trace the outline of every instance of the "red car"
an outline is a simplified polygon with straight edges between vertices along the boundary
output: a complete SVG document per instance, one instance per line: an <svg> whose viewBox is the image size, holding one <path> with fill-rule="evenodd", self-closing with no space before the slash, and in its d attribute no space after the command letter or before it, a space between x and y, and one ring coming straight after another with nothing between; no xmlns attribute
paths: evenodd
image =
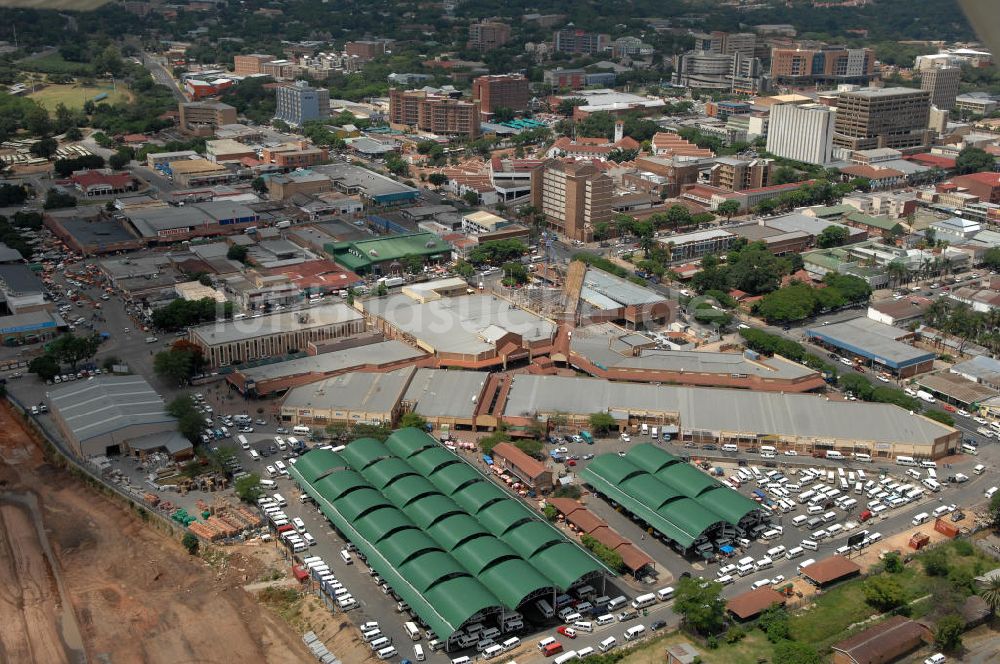
<svg viewBox="0 0 1000 664"><path fill-rule="evenodd" d="M952 413L956 412L956 408L953 406L949 404L944 404L943 407L945 411Z"/></svg>
<svg viewBox="0 0 1000 664"><path fill-rule="evenodd" d="M567 637L568 638L575 639L577 635L576 630L570 627L564 625L557 628L557 632Z"/></svg>
<svg viewBox="0 0 1000 664"><path fill-rule="evenodd" d="M872 512L869 510L865 510L859 514L859 518L861 522L865 522L873 516Z"/></svg>
<svg viewBox="0 0 1000 664"><path fill-rule="evenodd" d="M566 465L571 467L577 465L577 463L575 460L571 459L567 461Z"/></svg>

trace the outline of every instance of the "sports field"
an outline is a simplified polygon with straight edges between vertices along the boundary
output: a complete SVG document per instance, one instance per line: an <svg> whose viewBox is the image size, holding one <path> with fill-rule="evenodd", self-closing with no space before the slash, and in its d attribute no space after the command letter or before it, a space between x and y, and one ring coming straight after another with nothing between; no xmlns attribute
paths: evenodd
<svg viewBox="0 0 1000 664"><path fill-rule="evenodd" d="M55 85L49 85L28 97L37 102L48 110L53 111L60 102L70 109L81 109L85 102L103 93L108 94L107 98L103 99L98 103L115 103L129 100L128 90L121 85L114 91L110 83L97 86L85 86L77 84Z"/></svg>
<svg viewBox="0 0 1000 664"><path fill-rule="evenodd" d="M0 0L0 8L22 8L55 10L78 11L80 12L93 10L107 3L110 0Z"/></svg>

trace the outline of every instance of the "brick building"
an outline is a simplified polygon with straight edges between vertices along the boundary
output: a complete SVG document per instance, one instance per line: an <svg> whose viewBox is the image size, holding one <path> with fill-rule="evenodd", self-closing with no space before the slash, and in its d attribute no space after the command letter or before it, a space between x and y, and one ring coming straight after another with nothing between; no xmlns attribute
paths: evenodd
<svg viewBox="0 0 1000 664"><path fill-rule="evenodd" d="M594 227L597 223L610 221L612 215L613 179L599 172L593 164L585 161L567 163L557 160L549 160L532 172L532 205L545 215L549 224L562 234L571 239L588 241L592 238Z"/></svg>
<svg viewBox="0 0 1000 664"><path fill-rule="evenodd" d="M365 61L374 59L385 54L386 43L381 40L362 40L360 41L350 41L345 44L345 53L349 56L353 56Z"/></svg>
<svg viewBox="0 0 1000 664"><path fill-rule="evenodd" d="M875 52L867 48L854 49L838 46L817 49L801 48L773 48L771 55L771 76L775 81L791 83L840 82L867 83L874 75Z"/></svg>
<svg viewBox="0 0 1000 664"><path fill-rule="evenodd" d="M560 52L578 54L596 54L607 50L609 43L609 38L607 34L589 32L581 29L563 29L555 32L553 38L553 48L555 52Z"/></svg>
<svg viewBox="0 0 1000 664"><path fill-rule="evenodd" d="M478 77L473 82L472 94L473 100L479 104L480 112L483 119L488 119L500 108L506 108L516 112L521 112L527 109L530 98L529 82L524 76L515 74L491 75Z"/></svg>
<svg viewBox="0 0 1000 664"><path fill-rule="evenodd" d="M834 128L833 145L853 150L862 150L885 147L899 149L927 146L929 142L928 122L930 109L930 95L929 91L898 87L883 88L867 88L841 93L837 96L837 112Z"/></svg>
<svg viewBox="0 0 1000 664"><path fill-rule="evenodd" d="M422 90L401 90L394 88L389 91L390 100L389 121L394 125L409 127L436 134L447 135L462 135L473 138L480 134L480 115L478 103L428 93Z"/></svg>
<svg viewBox="0 0 1000 664"><path fill-rule="evenodd" d="M237 110L232 106L219 102L212 102L197 101L193 102L183 102L178 105L179 121L179 128L186 134L201 137L211 136L218 127L228 124L235 124L237 120Z"/></svg>
<svg viewBox="0 0 1000 664"><path fill-rule="evenodd" d="M263 73L263 64L277 60L274 56L266 54L247 54L234 56L234 66L233 70L235 75L242 76L258 75Z"/></svg>
<svg viewBox="0 0 1000 664"><path fill-rule="evenodd" d="M505 44L510 40L511 32L510 25L497 21L483 20L482 22L470 24L469 31L468 48L481 51L488 51L493 50Z"/></svg>

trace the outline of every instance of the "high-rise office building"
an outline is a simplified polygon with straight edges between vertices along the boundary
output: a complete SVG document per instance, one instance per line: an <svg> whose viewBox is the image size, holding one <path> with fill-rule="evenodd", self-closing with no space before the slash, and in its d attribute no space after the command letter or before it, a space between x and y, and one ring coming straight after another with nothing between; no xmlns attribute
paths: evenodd
<svg viewBox="0 0 1000 664"><path fill-rule="evenodd" d="M313 120L318 120L329 117L329 90L321 88L313 88L304 81L297 81L291 84L276 87L276 107L275 118L294 126L301 126L306 122Z"/></svg>
<svg viewBox="0 0 1000 664"><path fill-rule="evenodd" d="M469 24L468 48L481 51L491 51L509 42L511 34L511 29L509 25L498 21L484 20L478 23Z"/></svg>
<svg viewBox="0 0 1000 664"><path fill-rule="evenodd" d="M837 112L835 126L834 145L855 151L884 147L898 149L926 146L929 141L928 125L930 106L930 95L929 91L898 87L886 88L864 88L853 91L840 93L837 98Z"/></svg>
<svg viewBox="0 0 1000 664"><path fill-rule="evenodd" d="M851 49L835 46L819 49L797 48L773 48L771 55L771 77L774 81L800 84L818 82L867 83L874 75L874 52L867 48Z"/></svg>
<svg viewBox="0 0 1000 664"><path fill-rule="evenodd" d="M768 152L780 157L806 163L822 165L832 161L833 138L835 126L836 110L828 106L812 103L804 104L784 103L771 106L768 128L766 148Z"/></svg>
<svg viewBox="0 0 1000 664"><path fill-rule="evenodd" d="M553 46L554 52L560 52L580 54L595 54L606 50L609 44L609 38L607 34L589 32L579 29L565 29L554 32Z"/></svg>
<svg viewBox="0 0 1000 664"><path fill-rule="evenodd" d="M226 124L233 124L237 122L237 112L235 107L219 102L196 101L179 103L179 126L182 132L186 134L203 137L212 135L217 128Z"/></svg>
<svg viewBox="0 0 1000 664"><path fill-rule="evenodd" d="M930 102L939 109L948 110L954 109L959 90L959 86L961 74L961 69L957 67L930 68L921 74L921 89L930 92Z"/></svg>
<svg viewBox="0 0 1000 664"><path fill-rule="evenodd" d="M277 60L274 56L266 54L247 54L243 55L234 55L234 75L243 76L261 74L263 64Z"/></svg>
<svg viewBox="0 0 1000 664"><path fill-rule="evenodd" d="M592 239L595 225L602 222L609 222L612 215L613 179L598 171L592 163L586 161L568 162L548 160L533 171L531 179L532 205L544 214L549 224L567 238L585 241Z"/></svg>
<svg viewBox="0 0 1000 664"><path fill-rule="evenodd" d="M530 98L529 82L524 76L515 74L481 76L473 80L472 92L473 99L479 103L480 112L484 119L488 119L500 108L506 108L516 112L521 112L527 109Z"/></svg>
<svg viewBox="0 0 1000 664"><path fill-rule="evenodd" d="M480 129L479 103L429 93L422 90L401 90L393 88L389 91L390 104L389 120L392 124L416 128L430 133L444 135L462 135L473 138L479 135Z"/></svg>
<svg viewBox="0 0 1000 664"><path fill-rule="evenodd" d="M694 35L695 45L693 50L728 55L732 55L736 53L740 53L746 56L753 56L756 48L756 35L752 33L728 33L720 31L714 31L710 33L699 33Z"/></svg>

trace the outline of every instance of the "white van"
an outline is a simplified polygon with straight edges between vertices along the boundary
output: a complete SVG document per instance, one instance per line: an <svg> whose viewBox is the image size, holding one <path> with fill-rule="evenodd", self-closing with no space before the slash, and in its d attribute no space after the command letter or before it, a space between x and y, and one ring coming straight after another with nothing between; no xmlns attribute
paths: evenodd
<svg viewBox="0 0 1000 664"><path fill-rule="evenodd" d="M798 515L792 519L792 524L797 527L801 527L808 519L808 515Z"/></svg>
<svg viewBox="0 0 1000 664"><path fill-rule="evenodd" d="M549 636L551 637L546 637L540 640L537 645L538 650L542 651L551 644L556 643L556 638Z"/></svg>
<svg viewBox="0 0 1000 664"><path fill-rule="evenodd" d="M613 636L607 638L600 642L598 647L601 652L607 652L617 646L617 640Z"/></svg>
<svg viewBox="0 0 1000 664"><path fill-rule="evenodd" d="M261 457L258 451L254 449L250 449L249 451L249 455L252 461L260 461Z"/></svg>
<svg viewBox="0 0 1000 664"><path fill-rule="evenodd" d="M735 444L722 444L721 448L723 452L737 452L739 447Z"/></svg>
<svg viewBox="0 0 1000 664"><path fill-rule="evenodd" d="M773 565L773 560L766 556L755 562L755 570L770 569Z"/></svg>
<svg viewBox="0 0 1000 664"><path fill-rule="evenodd" d="M986 468L984 464L977 464L973 469L973 473L977 475L980 475L984 473Z"/></svg>
<svg viewBox="0 0 1000 664"><path fill-rule="evenodd" d="M641 609L653 605L657 599L657 595L652 593L648 593L636 597L631 603L632 608L637 609Z"/></svg>
<svg viewBox="0 0 1000 664"><path fill-rule="evenodd" d="M842 460L846 457L840 452L835 450L828 450L826 453L826 458L832 460Z"/></svg>
<svg viewBox="0 0 1000 664"><path fill-rule="evenodd" d="M895 461L897 465L906 466L918 466L917 462L912 457L908 456L897 456Z"/></svg>
<svg viewBox="0 0 1000 664"><path fill-rule="evenodd" d="M262 479L258 482L260 487L265 490L273 490L277 485L275 481L268 479Z"/></svg>
<svg viewBox="0 0 1000 664"><path fill-rule="evenodd" d="M800 542L800 547L804 549L815 551L818 550L818 544L814 541L809 539L805 539Z"/></svg>
<svg viewBox="0 0 1000 664"><path fill-rule="evenodd" d="M651 428L651 432L650 435L651 439L656 440L658 439L658 428L654 426L654 427Z"/></svg>
<svg viewBox="0 0 1000 664"><path fill-rule="evenodd" d="M452 664L471 664L472 661L470 657L465 656L459 657L455 659L451 660Z"/></svg>
<svg viewBox="0 0 1000 664"><path fill-rule="evenodd" d="M941 486L936 480L928 478L928 479L923 480L922 484L927 487L930 491L934 492L938 492L941 490Z"/></svg>
<svg viewBox="0 0 1000 664"><path fill-rule="evenodd" d="M509 651L521 645L521 640L517 637L511 637L503 641L501 644L505 651Z"/></svg>
<svg viewBox="0 0 1000 664"><path fill-rule="evenodd" d="M778 538L781 534L778 530L774 529L770 529L765 531L761 534L760 539L767 541Z"/></svg>
<svg viewBox="0 0 1000 664"><path fill-rule="evenodd" d="M815 563L815 559L810 558L810 559L805 560L797 566L797 573L801 574L802 570L806 567L814 563Z"/></svg>
<svg viewBox="0 0 1000 664"><path fill-rule="evenodd" d="M301 425L296 425L292 430L294 434L299 435L309 435L311 431L310 427Z"/></svg>
<svg viewBox="0 0 1000 664"><path fill-rule="evenodd" d="M420 644L414 644L414 655L415 661L425 661L425 654L423 648Z"/></svg>
<svg viewBox="0 0 1000 664"><path fill-rule="evenodd" d="M659 601L666 601L672 598L675 592L673 587L666 587L657 591L656 596Z"/></svg>
<svg viewBox="0 0 1000 664"><path fill-rule="evenodd" d="M854 460L859 462L866 463L871 463L871 455L866 453L854 453L853 456Z"/></svg>
<svg viewBox="0 0 1000 664"><path fill-rule="evenodd" d="M608 603L607 608L608 611L613 611L621 607L626 604L628 600L625 596L621 595L614 598Z"/></svg>
<svg viewBox="0 0 1000 664"><path fill-rule="evenodd" d="M345 564L349 565L353 563L352 555L345 549L340 551L340 556Z"/></svg>
<svg viewBox="0 0 1000 664"><path fill-rule="evenodd" d="M972 445L965 443L963 443L961 448L963 453L975 456L978 455L978 448Z"/></svg>
<svg viewBox="0 0 1000 664"><path fill-rule="evenodd" d="M392 657L396 656L397 652L393 646L389 646L382 649L377 652L377 655L380 660L387 660Z"/></svg>
<svg viewBox="0 0 1000 664"><path fill-rule="evenodd" d="M417 626L414 622L404 622L404 630L410 638L414 641L419 641L421 638L421 633Z"/></svg>
<svg viewBox="0 0 1000 664"><path fill-rule="evenodd" d="M588 621L577 621L573 623L572 627L579 632L581 631L583 632L592 633L594 629L593 623Z"/></svg>
<svg viewBox="0 0 1000 664"><path fill-rule="evenodd" d="M775 454L777 450L774 446L762 445L760 448L760 452L763 456L763 454Z"/></svg>
<svg viewBox="0 0 1000 664"><path fill-rule="evenodd" d="M773 559L783 556L786 552L786 546L780 545L767 550L767 556Z"/></svg>
<svg viewBox="0 0 1000 664"><path fill-rule="evenodd" d="M629 628L625 631L624 635L625 641L632 641L640 638L645 635L646 630L645 626L641 624Z"/></svg>
<svg viewBox="0 0 1000 664"><path fill-rule="evenodd" d="M537 601L535 606L543 616L547 619L551 619L555 615L552 607L545 599Z"/></svg>
<svg viewBox="0 0 1000 664"><path fill-rule="evenodd" d="M798 547L794 547L785 552L785 557L789 560L794 559L800 557L804 555L804 549L800 546Z"/></svg>
<svg viewBox="0 0 1000 664"><path fill-rule="evenodd" d="M502 654L504 651L503 647L499 645L492 645L485 648L482 652L482 659L487 660L492 659Z"/></svg>

